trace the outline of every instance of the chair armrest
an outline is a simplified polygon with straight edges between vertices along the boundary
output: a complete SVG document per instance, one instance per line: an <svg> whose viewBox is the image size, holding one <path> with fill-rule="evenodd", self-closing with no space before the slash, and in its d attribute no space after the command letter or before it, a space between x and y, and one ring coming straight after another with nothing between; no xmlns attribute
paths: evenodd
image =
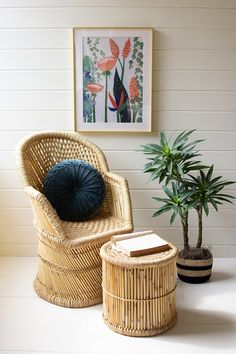
<svg viewBox="0 0 236 354"><path fill-rule="evenodd" d="M109 185L109 189L111 194L111 204L110 206L112 210L112 215L124 220L125 224L126 222L128 227L129 226L133 227L133 223L132 210L131 200L127 180L123 177L110 172L105 172L104 176L105 182Z"/></svg>
<svg viewBox="0 0 236 354"><path fill-rule="evenodd" d="M31 186L27 186L24 190L30 199L33 211L34 217L34 223L35 227L49 237L63 240L67 239L61 226L61 222L55 210L45 196L40 192Z"/></svg>

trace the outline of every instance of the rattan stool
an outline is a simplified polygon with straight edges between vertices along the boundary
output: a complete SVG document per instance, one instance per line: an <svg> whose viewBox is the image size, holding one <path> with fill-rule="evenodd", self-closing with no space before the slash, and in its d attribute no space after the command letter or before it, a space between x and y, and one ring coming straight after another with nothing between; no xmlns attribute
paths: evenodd
<svg viewBox="0 0 236 354"><path fill-rule="evenodd" d="M106 325L113 330L118 333L130 336L151 336L159 334L169 329L175 324L176 318L175 293L176 285L176 264L177 248L170 243L170 250L146 256L134 257L130 257L118 251L112 246L111 242L108 242L101 247L100 253L102 258L103 282L103 315Z"/></svg>

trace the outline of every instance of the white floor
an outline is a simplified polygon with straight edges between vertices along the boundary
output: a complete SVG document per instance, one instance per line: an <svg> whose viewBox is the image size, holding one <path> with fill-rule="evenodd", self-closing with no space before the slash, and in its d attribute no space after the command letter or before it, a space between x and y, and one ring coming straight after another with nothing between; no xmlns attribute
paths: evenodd
<svg viewBox="0 0 236 354"><path fill-rule="evenodd" d="M102 320L102 305L81 309L68 309L56 306L46 302L37 297L32 287L32 283L37 267L37 259L33 258L13 257L1 257L0 262L0 352L5 354L12 353L23 354L40 353L45 354L53 353L94 354L98 353L105 354L179 354L198 354L219 353L236 354L236 259L219 259L215 260L212 278L209 283L198 285L192 285L178 282L177 293L177 301L178 321L174 328L159 336L146 338L133 338L120 335L113 332L105 326Z"/></svg>

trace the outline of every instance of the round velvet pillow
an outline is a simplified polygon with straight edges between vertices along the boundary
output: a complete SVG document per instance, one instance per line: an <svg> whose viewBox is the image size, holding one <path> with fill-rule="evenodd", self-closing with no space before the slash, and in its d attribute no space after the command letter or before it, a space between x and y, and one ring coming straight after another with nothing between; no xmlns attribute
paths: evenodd
<svg viewBox="0 0 236 354"><path fill-rule="evenodd" d="M91 165L81 160L65 160L56 164L49 170L45 178L44 185L45 195L57 212L60 218L60 219L70 221L84 221L95 215L99 208L103 200L105 191L104 182L100 173Z"/></svg>

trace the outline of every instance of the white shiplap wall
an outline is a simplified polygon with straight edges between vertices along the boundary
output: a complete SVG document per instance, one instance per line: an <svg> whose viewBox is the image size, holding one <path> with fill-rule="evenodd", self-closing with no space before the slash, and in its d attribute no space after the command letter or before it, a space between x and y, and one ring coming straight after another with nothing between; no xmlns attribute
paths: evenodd
<svg viewBox="0 0 236 354"><path fill-rule="evenodd" d="M146 184L147 177L141 171L146 160L139 151L139 145L159 140L159 130L172 132L187 129L198 128L195 138L207 139L201 146L205 163L214 163L218 173L227 178L236 180L236 0L121 0L117 1L103 0L0 0L0 255L36 255L37 241L32 225L32 213L16 174L13 151L16 143L28 133L41 130L73 130L72 26L146 26L155 28L154 45L153 89L153 134L91 134L87 136L98 144L105 152L112 170L128 178L131 191L136 229L143 229L152 227L171 241L181 245L181 230L178 223L170 229L167 215L153 220L151 216L156 206L151 196L161 194L160 187L156 183ZM204 219L205 231L205 244L211 245L215 256L228 257L236 257L236 208L226 204L217 215L213 210L208 219ZM192 235L196 234L196 218L191 214L190 231ZM229 190L236 196L236 185Z"/></svg>

